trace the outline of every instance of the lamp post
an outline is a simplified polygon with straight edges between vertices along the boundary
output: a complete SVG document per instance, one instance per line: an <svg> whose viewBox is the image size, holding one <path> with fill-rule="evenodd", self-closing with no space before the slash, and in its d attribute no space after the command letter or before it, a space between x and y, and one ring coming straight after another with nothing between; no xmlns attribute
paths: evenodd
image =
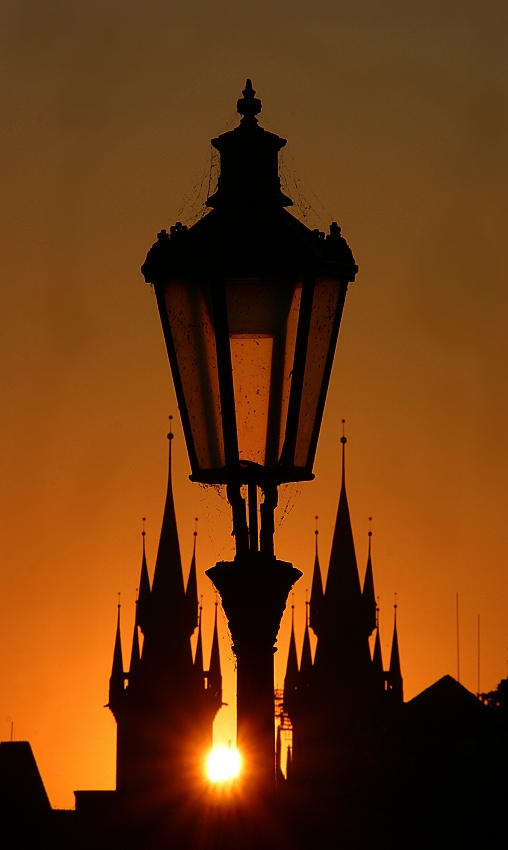
<svg viewBox="0 0 508 850"><path fill-rule="evenodd" d="M249 81L237 106L241 119L239 126L211 141L220 154L221 167L217 190L206 202L211 211L188 229L180 223L160 233L142 268L145 280L154 286L191 466L191 480L207 484L225 484L232 509L236 552L233 562L221 562L206 572L219 591L232 634L237 662L237 712L238 742L253 782L268 788L274 783L274 738L273 661L274 645L289 591L301 573L290 564L275 558L273 540L278 484L310 479L346 292L357 271L353 256L336 223L331 224L329 235L307 228L284 208L293 203L282 193L278 173L278 153L287 141L261 128L256 117L262 106ZM258 509L258 492L263 496Z"/></svg>

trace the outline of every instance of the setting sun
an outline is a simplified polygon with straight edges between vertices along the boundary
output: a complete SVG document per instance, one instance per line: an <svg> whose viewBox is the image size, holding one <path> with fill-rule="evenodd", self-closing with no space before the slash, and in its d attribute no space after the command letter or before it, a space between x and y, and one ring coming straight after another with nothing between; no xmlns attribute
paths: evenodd
<svg viewBox="0 0 508 850"><path fill-rule="evenodd" d="M221 745L214 748L210 753L207 759L206 769L208 777L211 782L222 782L234 779L238 776L241 766L241 757L237 750L230 746Z"/></svg>

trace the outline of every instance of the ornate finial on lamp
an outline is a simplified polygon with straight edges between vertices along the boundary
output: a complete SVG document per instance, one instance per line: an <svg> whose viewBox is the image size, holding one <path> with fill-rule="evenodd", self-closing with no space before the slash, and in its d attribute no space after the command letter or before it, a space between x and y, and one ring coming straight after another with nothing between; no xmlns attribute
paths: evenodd
<svg viewBox="0 0 508 850"><path fill-rule="evenodd" d="M256 116L261 110L262 106L261 101L257 98L255 98L255 90L253 90L251 79L247 79L245 88L243 91L243 97L237 101L237 112L243 116L242 121L246 119L257 122Z"/></svg>

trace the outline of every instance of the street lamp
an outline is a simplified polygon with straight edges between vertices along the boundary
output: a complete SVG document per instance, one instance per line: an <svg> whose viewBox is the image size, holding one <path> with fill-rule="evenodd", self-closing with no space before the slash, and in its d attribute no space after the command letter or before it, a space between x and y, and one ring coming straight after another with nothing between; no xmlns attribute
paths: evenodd
<svg viewBox="0 0 508 850"><path fill-rule="evenodd" d="M281 192L277 154L287 141L260 128L256 116L262 108L249 80L237 107L242 118L238 127L211 141L220 154L221 166L217 190L206 202L211 211L189 229L180 223L160 233L142 268L146 280L154 286L192 470L191 480L207 484L225 484L233 515L236 554L233 563L222 562L206 572L220 592L232 634L237 662L238 741L253 774L274 782L273 649L289 590L301 573L286 562L276 560L273 547L274 517L279 483L310 480L347 286L358 271L353 256L336 223L331 224L329 235L307 228L284 208L293 203ZM258 488L263 493L258 523ZM241 488L247 488L247 505Z"/></svg>

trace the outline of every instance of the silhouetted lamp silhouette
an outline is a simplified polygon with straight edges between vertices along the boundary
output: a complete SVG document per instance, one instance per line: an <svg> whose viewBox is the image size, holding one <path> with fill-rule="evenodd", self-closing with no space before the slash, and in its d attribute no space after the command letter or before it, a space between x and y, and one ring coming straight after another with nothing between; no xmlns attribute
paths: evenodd
<svg viewBox="0 0 508 850"><path fill-rule="evenodd" d="M191 479L202 483L225 484L233 515L236 555L233 563L220 563L207 572L220 593L229 622L238 663L238 737L247 763L266 778L274 776L273 647L290 587L301 574L289 564L275 560L273 545L274 517L279 483L310 480L347 285L357 273L354 258L336 223L331 224L329 235L309 229L286 210L293 202L281 192L277 154L287 141L259 127L256 117L262 107L249 80L236 108L242 117L239 126L211 141L220 154L220 173L217 190L205 203L212 209L189 229L178 221L168 232L161 231L142 268L146 280L154 286L192 470ZM257 489L262 491L259 531ZM248 486L248 511L241 487Z"/></svg>

